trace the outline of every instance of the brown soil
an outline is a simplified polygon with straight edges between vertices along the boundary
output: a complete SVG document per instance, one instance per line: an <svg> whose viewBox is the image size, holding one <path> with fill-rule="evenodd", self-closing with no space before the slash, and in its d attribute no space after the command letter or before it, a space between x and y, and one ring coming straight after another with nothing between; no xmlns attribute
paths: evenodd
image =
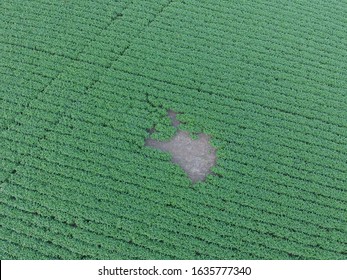
<svg viewBox="0 0 347 280"><path fill-rule="evenodd" d="M198 134L199 138L196 140L191 139L188 132L179 130L170 141L159 141L150 138L146 139L145 145L167 152L172 153L172 161L182 167L192 181L192 182L203 181L210 172L211 167L215 165L216 161L216 150L210 145L209 141L210 137L207 135L202 133ZM173 127L178 127L180 123L176 118L177 113L169 110L168 115L172 121Z"/></svg>

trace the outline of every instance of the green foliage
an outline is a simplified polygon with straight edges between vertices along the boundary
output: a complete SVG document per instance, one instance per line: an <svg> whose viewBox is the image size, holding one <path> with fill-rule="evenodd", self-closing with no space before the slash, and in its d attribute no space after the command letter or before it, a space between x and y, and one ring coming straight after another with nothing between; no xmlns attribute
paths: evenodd
<svg viewBox="0 0 347 280"><path fill-rule="evenodd" d="M340 2L338 10L325 2L299 1L175 1L163 0L137 1L5 1L1 4L0 47L0 259L347 259L347 133L346 24L345 17L347 5ZM178 113L179 128L190 132L195 139L200 131L211 136L210 142L217 150L217 163L205 181L192 185L186 174L172 162L169 154L148 148L144 144L151 128L156 128L150 138L167 141L177 132L166 115L169 108Z"/></svg>

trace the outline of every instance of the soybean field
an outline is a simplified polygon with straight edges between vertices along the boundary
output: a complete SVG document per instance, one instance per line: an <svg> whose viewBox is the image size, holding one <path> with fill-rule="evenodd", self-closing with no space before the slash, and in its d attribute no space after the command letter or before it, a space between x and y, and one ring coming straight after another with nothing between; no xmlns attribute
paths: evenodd
<svg viewBox="0 0 347 280"><path fill-rule="evenodd" d="M112 0L94 1L2 0L0 7L0 259L347 259L347 18L347 5L346 1L271 0L267 1L193 0Z"/></svg>

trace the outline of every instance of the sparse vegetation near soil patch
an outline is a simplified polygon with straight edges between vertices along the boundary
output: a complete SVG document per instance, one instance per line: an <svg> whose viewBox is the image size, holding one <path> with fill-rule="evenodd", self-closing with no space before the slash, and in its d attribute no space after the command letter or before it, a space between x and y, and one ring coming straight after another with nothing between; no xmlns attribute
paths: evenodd
<svg viewBox="0 0 347 280"><path fill-rule="evenodd" d="M198 133L198 139L192 139L187 131L178 130L171 140L165 141L155 140L150 138L146 139L145 145L167 152L169 152L172 156L172 161L180 166L188 175L192 182L203 181L210 172L210 169L216 164L216 150L209 144L209 136L203 133ZM171 120L173 127L178 128L179 122L176 117L176 113L170 109L168 112L168 116ZM155 132L155 129L151 130L151 134Z"/></svg>

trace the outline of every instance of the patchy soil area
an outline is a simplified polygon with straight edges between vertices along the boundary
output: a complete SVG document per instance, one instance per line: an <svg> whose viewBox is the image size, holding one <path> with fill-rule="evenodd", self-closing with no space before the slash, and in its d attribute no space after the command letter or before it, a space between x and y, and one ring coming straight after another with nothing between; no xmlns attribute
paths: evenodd
<svg viewBox="0 0 347 280"><path fill-rule="evenodd" d="M209 141L210 137L207 135L202 133L198 134L199 138L195 140L191 138L188 132L179 130L170 141L159 141L150 138L146 139L145 145L167 152L172 153L172 161L182 167L194 184L196 181L203 181L210 172L211 167L215 165L216 161L216 150L210 145ZM168 116L171 120L174 127L178 127L180 123L176 118L177 113L170 110L168 112ZM151 133L154 131L152 128Z"/></svg>

